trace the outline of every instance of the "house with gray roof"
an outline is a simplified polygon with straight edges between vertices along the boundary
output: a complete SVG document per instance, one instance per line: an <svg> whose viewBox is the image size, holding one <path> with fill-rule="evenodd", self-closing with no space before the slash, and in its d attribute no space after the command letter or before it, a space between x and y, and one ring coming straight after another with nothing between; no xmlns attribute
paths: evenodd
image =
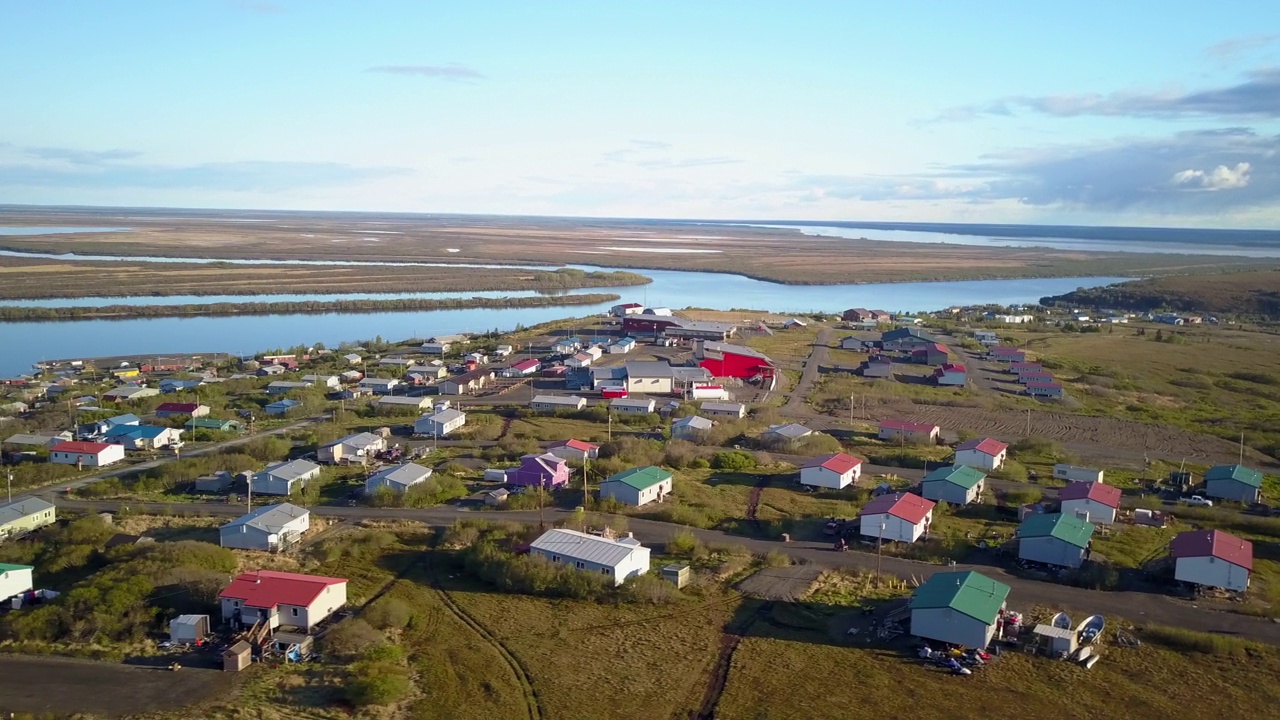
<svg viewBox="0 0 1280 720"><path fill-rule="evenodd" d="M56 522L56 509L54 505L40 498L31 497L0 504L0 540L23 535Z"/></svg>
<svg viewBox="0 0 1280 720"><path fill-rule="evenodd" d="M693 441L700 439L702 433L708 431L714 426L714 422L706 418L695 416L688 416L674 421L671 426L671 438Z"/></svg>
<svg viewBox="0 0 1280 720"><path fill-rule="evenodd" d="M411 487L428 479L433 473L432 469L412 463L407 463L399 465L386 467L374 473L367 478L365 488L366 494L372 494L382 487L386 487L397 493L402 493Z"/></svg>
<svg viewBox="0 0 1280 720"><path fill-rule="evenodd" d="M264 506L230 522L220 528L220 543L223 548L228 548L274 552L284 549L296 543L309 528L309 511L287 502L275 505Z"/></svg>
<svg viewBox="0 0 1280 720"><path fill-rule="evenodd" d="M811 430L802 425L793 423L770 426L760 437L762 441L772 444L783 444L794 443L812 434Z"/></svg>
<svg viewBox="0 0 1280 720"><path fill-rule="evenodd" d="M544 558L552 563L568 565L581 571L599 574L609 579L615 586L623 584L628 578L646 573L650 570L650 550L631 537L613 539L566 529L553 529L547 531L530 545L530 553Z"/></svg>
<svg viewBox="0 0 1280 720"><path fill-rule="evenodd" d="M304 487L306 483L318 477L321 471L321 466L307 460L298 459L292 461L275 463L254 474L250 481L251 492L255 494L288 496Z"/></svg>

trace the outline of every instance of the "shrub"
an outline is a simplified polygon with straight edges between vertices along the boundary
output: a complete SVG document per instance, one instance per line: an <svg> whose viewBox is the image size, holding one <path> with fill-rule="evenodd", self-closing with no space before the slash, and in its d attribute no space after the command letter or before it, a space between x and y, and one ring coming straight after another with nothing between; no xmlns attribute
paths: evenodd
<svg viewBox="0 0 1280 720"><path fill-rule="evenodd" d="M665 547L665 554L674 556L691 558L705 551L701 543L690 530L679 530L671 536Z"/></svg>
<svg viewBox="0 0 1280 720"><path fill-rule="evenodd" d="M650 574L645 574L629 578L620 590L620 598L627 602L657 605L673 603L679 599L681 593L672 583Z"/></svg>
<svg viewBox="0 0 1280 720"><path fill-rule="evenodd" d="M410 607L398 599L384 596L365 609L364 616L369 624L381 630L405 628L413 617L413 613Z"/></svg>
<svg viewBox="0 0 1280 720"><path fill-rule="evenodd" d="M710 467L710 462L705 458L699 457L692 460L689 466L692 469L706 469Z"/></svg>
<svg viewBox="0 0 1280 720"><path fill-rule="evenodd" d="M361 662L352 667L352 675L345 688L348 699L357 706L382 705L390 705L403 699L409 694L411 686L406 668L386 662Z"/></svg>
<svg viewBox="0 0 1280 720"><path fill-rule="evenodd" d="M359 618L348 618L336 624L323 638L323 648L326 653L341 658L352 658L363 655L367 650L385 642L385 637L366 620Z"/></svg>
<svg viewBox="0 0 1280 720"><path fill-rule="evenodd" d="M748 453L743 451L726 451L715 454L711 462L711 467L716 469L739 472L755 468L757 464L755 457Z"/></svg>

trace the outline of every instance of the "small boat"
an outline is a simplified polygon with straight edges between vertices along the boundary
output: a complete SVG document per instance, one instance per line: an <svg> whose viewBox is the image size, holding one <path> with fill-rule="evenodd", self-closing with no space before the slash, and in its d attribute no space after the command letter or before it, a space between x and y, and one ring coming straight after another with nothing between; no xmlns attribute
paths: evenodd
<svg viewBox="0 0 1280 720"><path fill-rule="evenodd" d="M1059 612L1052 617L1050 625L1055 628L1064 629L1071 629L1071 621L1069 616L1064 612Z"/></svg>
<svg viewBox="0 0 1280 720"><path fill-rule="evenodd" d="M1083 666L1087 669L1091 669L1097 662L1101 656L1096 654L1094 654L1084 661Z"/></svg>
<svg viewBox="0 0 1280 720"><path fill-rule="evenodd" d="M1087 618L1080 626L1077 630L1079 640L1081 644L1087 644L1092 642L1100 637L1105 627L1105 619L1100 615L1094 615Z"/></svg>
<svg viewBox="0 0 1280 720"><path fill-rule="evenodd" d="M1086 663L1090 657L1094 656L1094 651L1092 647L1086 645L1078 648L1071 659L1077 662Z"/></svg>

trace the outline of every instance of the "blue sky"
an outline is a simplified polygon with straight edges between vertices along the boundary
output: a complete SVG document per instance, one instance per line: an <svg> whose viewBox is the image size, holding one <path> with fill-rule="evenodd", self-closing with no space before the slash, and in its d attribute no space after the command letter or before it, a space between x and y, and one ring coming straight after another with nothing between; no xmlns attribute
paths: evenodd
<svg viewBox="0 0 1280 720"><path fill-rule="evenodd" d="M299 0L200 0L102 3L0 0L0 202L655 217L894 220L1269 227L1280 225L1280 8L1269 2L1235 2L1228 13L1203 2L950 3L736 2L303 2Z"/></svg>

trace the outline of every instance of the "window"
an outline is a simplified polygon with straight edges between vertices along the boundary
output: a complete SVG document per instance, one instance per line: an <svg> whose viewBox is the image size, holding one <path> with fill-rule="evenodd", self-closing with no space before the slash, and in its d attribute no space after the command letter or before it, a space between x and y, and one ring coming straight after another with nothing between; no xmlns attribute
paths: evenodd
<svg viewBox="0 0 1280 720"><path fill-rule="evenodd" d="M585 563L581 561L577 561L575 564L576 568L581 570L586 568L586 564Z"/></svg>
<svg viewBox="0 0 1280 720"><path fill-rule="evenodd" d="M240 601L238 600L233 600L233 608L239 608L240 606Z"/></svg>
<svg viewBox="0 0 1280 720"><path fill-rule="evenodd" d="M557 555L553 555L552 557L552 561L557 563L561 561L561 557Z"/></svg>
<svg viewBox="0 0 1280 720"><path fill-rule="evenodd" d="M610 575L612 574L611 569L606 567L601 569L601 573L604 575Z"/></svg>
<svg viewBox="0 0 1280 720"><path fill-rule="evenodd" d="M294 607L292 608L291 609L291 616L295 618L299 616L299 608L295 607Z"/></svg>

